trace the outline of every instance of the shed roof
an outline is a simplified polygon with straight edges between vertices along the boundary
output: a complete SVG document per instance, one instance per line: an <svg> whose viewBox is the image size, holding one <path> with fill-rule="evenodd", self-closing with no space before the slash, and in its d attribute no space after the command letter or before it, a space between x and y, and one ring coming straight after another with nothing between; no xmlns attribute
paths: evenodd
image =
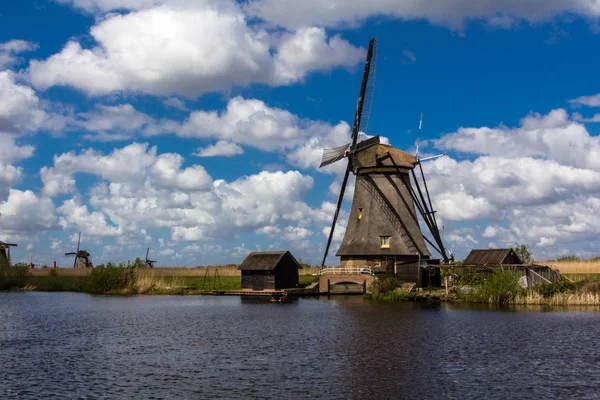
<svg viewBox="0 0 600 400"><path fill-rule="evenodd" d="M302 267L289 251L275 251L271 252L251 252L244 260L238 269L243 270L274 270L283 259L287 256L289 256L300 270Z"/></svg>
<svg viewBox="0 0 600 400"><path fill-rule="evenodd" d="M506 248L504 249L475 249L471 251L463 263L466 265L475 265L498 264L505 264L508 257L512 255L518 262L513 264L520 264L522 263L520 259L513 249Z"/></svg>

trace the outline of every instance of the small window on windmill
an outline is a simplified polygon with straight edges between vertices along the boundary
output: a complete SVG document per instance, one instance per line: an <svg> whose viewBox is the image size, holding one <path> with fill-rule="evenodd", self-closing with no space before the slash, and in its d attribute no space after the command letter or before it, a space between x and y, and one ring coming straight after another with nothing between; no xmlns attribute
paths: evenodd
<svg viewBox="0 0 600 400"><path fill-rule="evenodd" d="M358 220L361 220L362 219L363 209L364 208L358 208L357 216Z"/></svg>
<svg viewBox="0 0 600 400"><path fill-rule="evenodd" d="M381 248L389 248L390 246L390 236L382 236L380 237L381 241Z"/></svg>

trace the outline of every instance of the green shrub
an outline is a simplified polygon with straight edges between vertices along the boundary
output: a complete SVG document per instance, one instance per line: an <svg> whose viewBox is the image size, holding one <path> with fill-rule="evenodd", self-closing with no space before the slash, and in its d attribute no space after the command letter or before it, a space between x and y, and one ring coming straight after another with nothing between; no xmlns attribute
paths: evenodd
<svg viewBox="0 0 600 400"><path fill-rule="evenodd" d="M463 286L479 286L483 284L488 274L479 270L475 267L462 267L453 269L455 274L457 275L457 283Z"/></svg>
<svg viewBox="0 0 600 400"><path fill-rule="evenodd" d="M4 257L0 255L0 290L6 290L14 288L22 288L27 285L28 279L31 274L29 266L23 263L12 265L9 264L8 260Z"/></svg>
<svg viewBox="0 0 600 400"><path fill-rule="evenodd" d="M564 293L573 291L577 288L573 283L565 280L561 280L553 283L548 283L534 286L533 289L541 294L545 297L550 297L558 293Z"/></svg>
<svg viewBox="0 0 600 400"><path fill-rule="evenodd" d="M518 272L509 270L498 270L491 274L487 274L485 279L482 284L478 286L474 286L472 292L466 295L470 300L488 303L502 304L507 303L514 299L517 295L523 291L519 284L519 280L521 276Z"/></svg>
<svg viewBox="0 0 600 400"><path fill-rule="evenodd" d="M97 294L103 294L112 292L121 291L125 294L133 294L136 292L137 270L140 262L115 264L109 262L105 265L100 265L94 268L89 277L88 283L86 288L86 292Z"/></svg>
<svg viewBox="0 0 600 400"><path fill-rule="evenodd" d="M363 296L366 298L372 300L387 301L391 302L398 301L411 301L415 300L417 296L417 292L409 292L394 290L389 292L379 293L368 293Z"/></svg>
<svg viewBox="0 0 600 400"><path fill-rule="evenodd" d="M380 275L376 277L371 285L371 292L375 294L387 293L393 291L397 288L401 287L402 281L391 275Z"/></svg>
<svg viewBox="0 0 600 400"><path fill-rule="evenodd" d="M578 291L584 293L589 293L596 294L600 293L600 279L597 277L589 277L585 279L580 281L575 284Z"/></svg>

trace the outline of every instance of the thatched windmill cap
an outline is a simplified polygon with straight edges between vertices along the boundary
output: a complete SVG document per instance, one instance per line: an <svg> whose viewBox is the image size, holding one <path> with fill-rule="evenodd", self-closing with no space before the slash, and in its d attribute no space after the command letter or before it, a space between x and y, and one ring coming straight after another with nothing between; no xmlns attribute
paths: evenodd
<svg viewBox="0 0 600 400"><path fill-rule="evenodd" d="M384 156L389 152L395 164L399 167L411 169L419 162L415 155L402 151L386 144L378 144L368 148L357 153L352 159L352 165L354 169L368 167L376 167L376 159ZM386 159L381 162L384 166L393 166L391 159Z"/></svg>

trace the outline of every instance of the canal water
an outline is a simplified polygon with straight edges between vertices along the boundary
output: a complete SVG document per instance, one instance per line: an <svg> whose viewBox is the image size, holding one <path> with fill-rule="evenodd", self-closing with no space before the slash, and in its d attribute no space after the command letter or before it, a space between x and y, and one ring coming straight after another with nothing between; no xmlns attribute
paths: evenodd
<svg viewBox="0 0 600 400"><path fill-rule="evenodd" d="M155 296L124 298L68 293L0 293L0 399L82 398L139 399L547 399L600 399L600 312L588 309L546 311L538 309L510 310L491 310L485 307L442 305L434 306L412 303L385 304L368 301L360 297L337 297L330 299L302 299L285 304L246 301L238 297L187 297Z"/></svg>

